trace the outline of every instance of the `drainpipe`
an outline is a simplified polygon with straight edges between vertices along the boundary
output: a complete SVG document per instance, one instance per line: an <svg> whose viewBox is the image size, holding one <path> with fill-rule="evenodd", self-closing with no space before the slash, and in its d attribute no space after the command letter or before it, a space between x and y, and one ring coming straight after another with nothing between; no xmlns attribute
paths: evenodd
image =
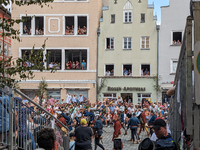
<svg viewBox="0 0 200 150"><path fill-rule="evenodd" d="M156 82L157 86L158 88L159 82L159 35L160 25L156 25L157 33L157 84ZM156 96L159 96L159 93L157 93L158 95ZM157 88L157 90L158 90L158 89Z"/></svg>
<svg viewBox="0 0 200 150"><path fill-rule="evenodd" d="M96 73L96 102L98 99L98 64L99 50L99 40L100 30L98 27L97 32L97 60Z"/></svg>

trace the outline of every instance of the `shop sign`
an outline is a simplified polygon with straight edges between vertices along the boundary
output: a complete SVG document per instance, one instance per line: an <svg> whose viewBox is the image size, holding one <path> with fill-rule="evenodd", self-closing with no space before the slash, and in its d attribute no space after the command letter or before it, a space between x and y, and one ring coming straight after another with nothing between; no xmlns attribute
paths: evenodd
<svg viewBox="0 0 200 150"><path fill-rule="evenodd" d="M117 87L108 87L107 90L110 91L122 91L120 90L127 91L146 91L146 88L145 87L141 88L143 87L123 87L125 88Z"/></svg>

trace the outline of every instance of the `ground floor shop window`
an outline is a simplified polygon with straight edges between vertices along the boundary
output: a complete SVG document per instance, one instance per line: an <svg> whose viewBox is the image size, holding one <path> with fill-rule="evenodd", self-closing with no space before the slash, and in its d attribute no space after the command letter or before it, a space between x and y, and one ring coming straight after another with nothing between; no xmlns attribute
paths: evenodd
<svg viewBox="0 0 200 150"><path fill-rule="evenodd" d="M137 94L138 98L138 103L144 103L144 101L147 101L145 100L150 101L151 101L151 94L149 93L139 93Z"/></svg>
<svg viewBox="0 0 200 150"><path fill-rule="evenodd" d="M116 93L103 93L103 100L110 99L115 99L113 100L117 99Z"/></svg>
<svg viewBox="0 0 200 150"><path fill-rule="evenodd" d="M127 102L133 102L132 97L132 93L121 93L121 96L124 102L126 101Z"/></svg>
<svg viewBox="0 0 200 150"><path fill-rule="evenodd" d="M88 98L88 90L82 90L78 89L80 90L73 89L75 90L70 89L68 91L67 89L67 94L71 93L69 94L72 96L74 96L74 94L77 98L78 100L81 96L81 94L84 98L85 99L87 100Z"/></svg>
<svg viewBox="0 0 200 150"><path fill-rule="evenodd" d="M50 96L54 98L56 100L61 100L61 91L59 90L49 90L47 91L48 97L49 100Z"/></svg>

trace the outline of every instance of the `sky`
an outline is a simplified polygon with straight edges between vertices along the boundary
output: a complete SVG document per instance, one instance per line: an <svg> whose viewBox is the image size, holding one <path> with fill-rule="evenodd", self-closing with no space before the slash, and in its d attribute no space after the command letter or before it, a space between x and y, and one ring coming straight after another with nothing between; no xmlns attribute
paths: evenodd
<svg viewBox="0 0 200 150"><path fill-rule="evenodd" d="M150 4L154 3L154 15L157 14L157 24L160 24L161 22L161 8L159 7L164 6L168 6L169 4L169 0L148 0L149 5Z"/></svg>

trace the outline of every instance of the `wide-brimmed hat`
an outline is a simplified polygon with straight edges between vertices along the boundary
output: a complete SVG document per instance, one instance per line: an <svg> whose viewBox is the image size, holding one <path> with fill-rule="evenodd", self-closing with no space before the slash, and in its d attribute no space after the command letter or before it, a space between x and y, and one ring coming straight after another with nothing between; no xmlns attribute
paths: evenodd
<svg viewBox="0 0 200 150"><path fill-rule="evenodd" d="M153 144L153 140L152 142L149 138L145 138L139 145L138 150L153 150L155 147L154 142Z"/></svg>

